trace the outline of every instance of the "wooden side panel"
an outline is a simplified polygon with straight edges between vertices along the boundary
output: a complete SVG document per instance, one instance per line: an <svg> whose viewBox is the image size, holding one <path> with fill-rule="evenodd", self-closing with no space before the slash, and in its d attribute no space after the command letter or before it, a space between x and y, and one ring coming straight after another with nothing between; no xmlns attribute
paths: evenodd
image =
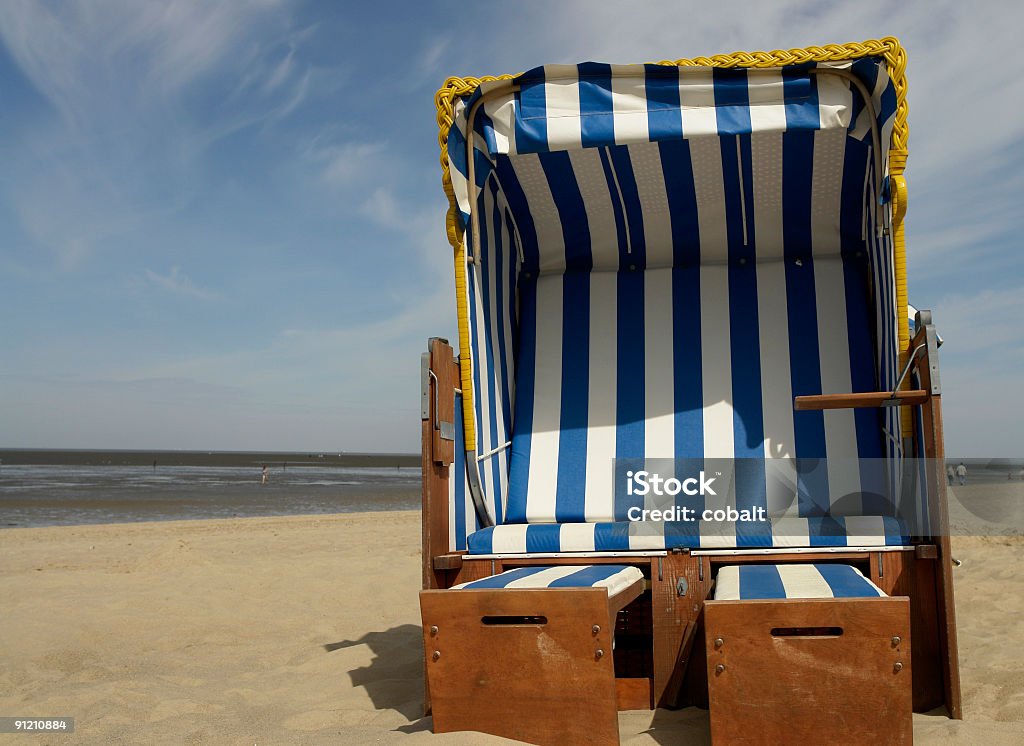
<svg viewBox="0 0 1024 746"><path fill-rule="evenodd" d="M725 744L834 743L876 744L912 744L911 673L909 603L901 598L768 601L710 601L705 604L706 637L712 742ZM825 634L825 628L842 629L841 635Z"/></svg>
<svg viewBox="0 0 1024 746"><path fill-rule="evenodd" d="M933 392L922 408L924 450L929 467L926 471L930 514L936 518L937 529L934 541L938 548L937 569L935 573L935 589L938 605L938 625L945 703L951 717L958 720L963 718L960 683L951 553L944 467L944 439L941 406L941 395L937 387L933 387L933 372L937 377L938 367L937 343L934 327L929 324L920 329L911 342L911 350L923 342L926 346L926 354L917 366L921 388Z"/></svg>
<svg viewBox="0 0 1024 746"><path fill-rule="evenodd" d="M420 595L427 672L432 701L435 733L474 730L538 744L618 744L617 687L614 676L611 635L615 625L609 614L607 593L602 589L567 589L554 593L547 590L423 591ZM485 618L512 620L519 623L485 623Z"/></svg>
<svg viewBox="0 0 1024 746"><path fill-rule="evenodd" d="M873 554L870 579L891 596L906 596L910 598L913 680L913 706L915 712L926 712L944 705L942 654L939 638L939 620L941 616L936 597L936 573L938 566L936 559L921 559L911 552L881 552Z"/></svg>
<svg viewBox="0 0 1024 746"><path fill-rule="evenodd" d="M422 519L422 588L427 589L447 587L449 574L444 568L434 568L433 558L449 553L449 467L454 456L454 441L445 451L444 441L438 445L437 411L444 413L445 402L451 401L451 412L454 412L454 387L458 366L453 362L452 349L444 340L433 338L429 342L431 367L438 380L430 379L429 390L430 406L428 419L421 421ZM435 407L435 389L438 394Z"/></svg>
<svg viewBox="0 0 1024 746"><path fill-rule="evenodd" d="M437 388L431 403L433 426L432 443L432 457L434 462L447 466L453 462L454 458L454 391L458 379L451 376L459 371L454 362L453 350L449 344L435 337L431 342L431 368L436 378L436 382L432 379L431 383Z"/></svg>

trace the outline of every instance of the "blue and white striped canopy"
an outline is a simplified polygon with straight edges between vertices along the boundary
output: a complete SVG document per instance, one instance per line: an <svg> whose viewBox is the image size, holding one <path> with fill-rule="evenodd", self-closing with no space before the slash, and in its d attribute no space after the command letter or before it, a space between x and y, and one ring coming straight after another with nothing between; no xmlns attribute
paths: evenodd
<svg viewBox="0 0 1024 746"><path fill-rule="evenodd" d="M820 516L853 493L895 492L896 467L881 475L857 462L877 464L896 455L899 427L895 409L794 413L794 395L892 389L898 375L897 312L886 160L896 106L895 89L881 59L754 70L588 63L537 68L512 80L486 83L457 104L447 143L453 188L467 229L466 297L471 361L476 454L469 454L469 469L477 468L494 523L617 522L610 482L614 458L832 458L826 481L799 486L799 516ZM737 486L743 508L766 505L763 481ZM467 118L474 109L472 193L467 145ZM881 515L876 506L864 497L864 515Z"/></svg>

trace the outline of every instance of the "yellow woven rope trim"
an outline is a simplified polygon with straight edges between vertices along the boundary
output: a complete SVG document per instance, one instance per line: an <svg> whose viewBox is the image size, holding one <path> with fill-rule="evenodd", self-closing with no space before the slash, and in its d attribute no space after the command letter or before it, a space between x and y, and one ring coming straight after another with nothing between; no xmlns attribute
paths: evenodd
<svg viewBox="0 0 1024 746"><path fill-rule="evenodd" d="M905 182L901 181L906 162L908 134L907 111L906 53L895 36L881 39L765 52L738 52L713 56L660 61L654 64L678 67L682 66L767 68L806 63L840 62L867 57L880 57L884 59L896 93L897 105L890 147L890 176L898 176L904 193L898 195L906 209ZM463 239L458 222L458 208L449 170L447 140L453 122L456 101L473 93L481 83L514 78L518 75L448 78L435 96L443 187L449 201L446 222L447 237L456 254L455 264L461 369L466 451L476 451L473 411L472 363L469 345L468 305L465 299L466 273ZM905 251L902 221L893 220L894 270L897 292L898 333L902 360L909 341L907 306ZM909 408L903 408L903 434L909 436L912 427Z"/></svg>

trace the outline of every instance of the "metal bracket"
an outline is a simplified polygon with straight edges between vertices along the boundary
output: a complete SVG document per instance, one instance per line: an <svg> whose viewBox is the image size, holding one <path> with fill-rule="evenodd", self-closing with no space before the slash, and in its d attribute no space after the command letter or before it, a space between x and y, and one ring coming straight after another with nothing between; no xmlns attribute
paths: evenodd
<svg viewBox="0 0 1024 746"><path fill-rule="evenodd" d="M440 436L443 440L454 441L455 439L455 428L453 422L440 421L438 424L438 428Z"/></svg>
<svg viewBox="0 0 1024 746"><path fill-rule="evenodd" d="M421 354L421 420L428 420L430 417L430 377L432 373L430 369L430 361L431 357L429 352Z"/></svg>
<svg viewBox="0 0 1024 746"><path fill-rule="evenodd" d="M677 579L676 589L677 595L681 597L685 596L688 592L688 582L685 577L681 577Z"/></svg>

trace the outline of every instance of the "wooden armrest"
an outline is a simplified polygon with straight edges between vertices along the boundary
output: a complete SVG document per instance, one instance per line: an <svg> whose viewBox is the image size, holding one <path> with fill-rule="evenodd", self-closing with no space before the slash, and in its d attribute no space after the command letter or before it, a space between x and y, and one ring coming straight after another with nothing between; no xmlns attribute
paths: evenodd
<svg viewBox="0 0 1024 746"><path fill-rule="evenodd" d="M794 400L794 407L796 411L859 408L874 408L886 406L896 406L919 405L924 404L929 398L928 392L921 390L897 391L894 397L892 392L875 392L798 396Z"/></svg>
<svg viewBox="0 0 1024 746"><path fill-rule="evenodd" d="M433 557L432 565L435 570L457 570L461 568L463 563L463 553L448 553L450 554L437 555Z"/></svg>

